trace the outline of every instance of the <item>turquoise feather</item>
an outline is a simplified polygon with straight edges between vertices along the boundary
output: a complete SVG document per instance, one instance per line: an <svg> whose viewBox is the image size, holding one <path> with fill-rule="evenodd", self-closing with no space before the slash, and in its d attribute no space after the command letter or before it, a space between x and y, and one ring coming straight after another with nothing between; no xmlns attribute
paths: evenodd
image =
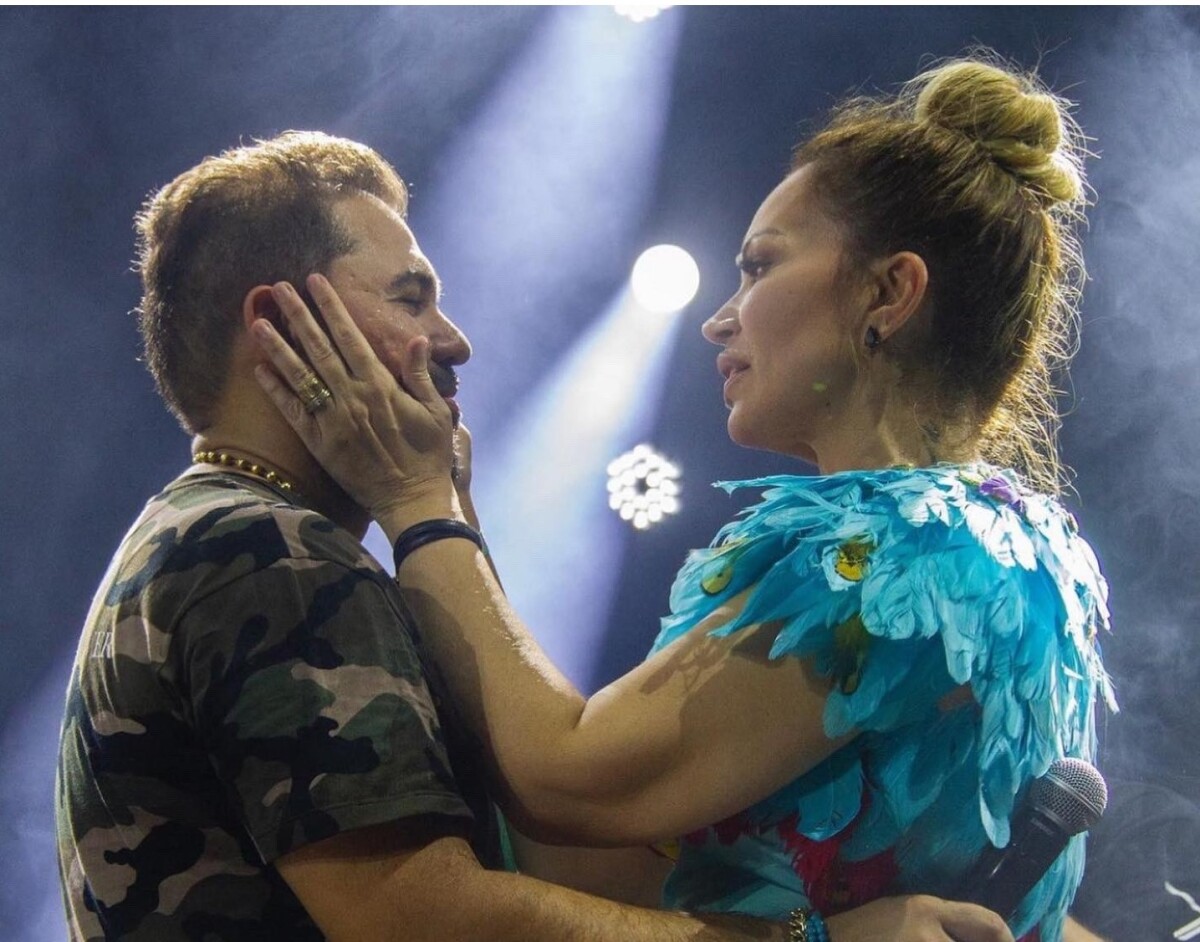
<svg viewBox="0 0 1200 942"><path fill-rule="evenodd" d="M1094 555L1056 500L1020 489L1014 475L984 466L939 465L932 468L851 472L821 477L775 477L717 485L725 489L764 487L763 499L721 530L710 548L689 555L671 591L671 608L653 650L667 646L736 594L751 590L739 616L712 633L721 636L768 621L781 624L769 656L804 656L834 682L822 719L831 738L857 729L861 735L817 767L716 830L705 829L684 842L678 874L668 885L668 903L685 908L746 911L773 918L806 901L813 886L781 876L783 861L814 878L801 859L808 845L785 840L788 826L803 840L836 843L836 857L847 865L868 863L890 850L897 873L889 892L946 892L988 842L1002 847L1009 839L1012 813L1030 784L1061 756L1095 757L1095 703L1116 704L1094 639L1108 627L1107 589ZM1082 842L1075 842L1025 901L1012 926L1019 936L1037 923L1044 942L1058 942L1064 912L1082 875ZM938 707L944 696L965 685L975 702L946 712ZM719 881L736 872L737 891L723 895Z"/></svg>

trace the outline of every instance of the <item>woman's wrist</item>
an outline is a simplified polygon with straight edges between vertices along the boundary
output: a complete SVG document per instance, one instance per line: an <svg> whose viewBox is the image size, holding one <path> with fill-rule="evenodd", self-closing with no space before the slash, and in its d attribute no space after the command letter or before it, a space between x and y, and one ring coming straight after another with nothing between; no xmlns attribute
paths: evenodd
<svg viewBox="0 0 1200 942"><path fill-rule="evenodd" d="M829 932L825 922L819 913L810 907L804 906L793 910L789 915L788 924L788 942L831 942Z"/></svg>
<svg viewBox="0 0 1200 942"><path fill-rule="evenodd" d="M452 487L440 486L436 483L429 486L407 488L402 497L388 506L375 509L372 515L391 543L395 542L403 532L420 523L431 520L447 519L464 521L464 514L457 493Z"/></svg>
<svg viewBox="0 0 1200 942"><path fill-rule="evenodd" d="M474 527L460 520L454 519L432 519L415 524L402 532L393 543L393 555L395 571L398 575L402 565L415 551L428 544L447 539L465 539L472 543L486 556L487 552L482 536Z"/></svg>

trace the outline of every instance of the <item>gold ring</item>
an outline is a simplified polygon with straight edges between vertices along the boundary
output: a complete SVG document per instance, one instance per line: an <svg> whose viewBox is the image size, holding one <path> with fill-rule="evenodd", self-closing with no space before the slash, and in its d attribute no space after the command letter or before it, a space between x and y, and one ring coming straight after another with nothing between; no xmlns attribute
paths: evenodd
<svg viewBox="0 0 1200 942"><path fill-rule="evenodd" d="M314 414L327 406L332 399L332 394L330 389L322 384L319 390L304 402L304 407L307 413Z"/></svg>
<svg viewBox="0 0 1200 942"><path fill-rule="evenodd" d="M305 411L310 414L314 414L327 406L332 399L332 392L315 373L309 371L297 384L297 394L304 404Z"/></svg>
<svg viewBox="0 0 1200 942"><path fill-rule="evenodd" d="M304 399L309 399L316 395L325 386L315 372L309 370L299 380L296 385L296 391L298 396Z"/></svg>

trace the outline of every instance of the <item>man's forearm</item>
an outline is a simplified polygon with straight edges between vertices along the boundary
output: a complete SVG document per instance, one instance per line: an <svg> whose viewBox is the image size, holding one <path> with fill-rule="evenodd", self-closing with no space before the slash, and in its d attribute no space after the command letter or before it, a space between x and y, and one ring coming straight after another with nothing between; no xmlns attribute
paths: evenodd
<svg viewBox="0 0 1200 942"><path fill-rule="evenodd" d="M487 925L475 927L462 926L461 934L451 934L448 938L487 940L491 942L670 942L786 942L786 928L781 924L747 917L715 915L694 916L689 914L646 909L617 903L527 877L503 873L479 872L480 896L489 902L478 910L478 914L487 914Z"/></svg>
<svg viewBox="0 0 1200 942"><path fill-rule="evenodd" d="M515 861L519 872L548 882L612 900L657 910L662 908L663 885L672 867L670 860L648 847L614 848L604 849L546 845L533 841L510 827L508 832Z"/></svg>
<svg viewBox="0 0 1200 942"><path fill-rule="evenodd" d="M462 837L417 831L412 821L351 831L297 850L278 861L279 870L330 942L785 942L784 926L743 917L695 917L617 903L520 875L484 870Z"/></svg>

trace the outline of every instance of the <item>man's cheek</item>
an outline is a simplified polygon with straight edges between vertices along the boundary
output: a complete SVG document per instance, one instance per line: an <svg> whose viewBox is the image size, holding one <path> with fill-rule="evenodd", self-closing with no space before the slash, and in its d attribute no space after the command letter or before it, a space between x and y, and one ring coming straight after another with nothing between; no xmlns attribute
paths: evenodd
<svg viewBox="0 0 1200 942"><path fill-rule="evenodd" d="M396 333L372 343L378 357L391 374L399 377L404 359L405 348L415 333L404 332Z"/></svg>

